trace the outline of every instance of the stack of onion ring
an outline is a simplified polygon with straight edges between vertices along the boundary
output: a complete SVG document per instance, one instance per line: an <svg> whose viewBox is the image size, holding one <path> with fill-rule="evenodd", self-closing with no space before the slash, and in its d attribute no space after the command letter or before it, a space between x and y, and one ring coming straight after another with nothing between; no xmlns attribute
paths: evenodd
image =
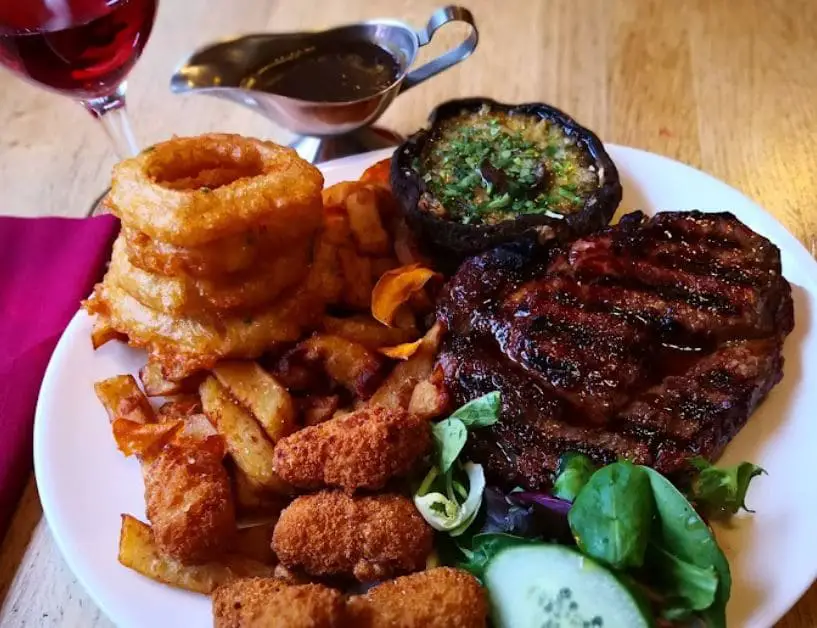
<svg viewBox="0 0 817 628"><path fill-rule="evenodd" d="M322 222L322 174L290 149L268 142L226 134L213 134L192 138L173 138L115 166L108 206L122 220L122 230L115 244L109 270L85 306L135 346L146 349L168 379L181 379L200 369L208 368L221 358L254 358L280 343L297 340L322 311L322 303L309 289L308 275L314 237Z"/></svg>

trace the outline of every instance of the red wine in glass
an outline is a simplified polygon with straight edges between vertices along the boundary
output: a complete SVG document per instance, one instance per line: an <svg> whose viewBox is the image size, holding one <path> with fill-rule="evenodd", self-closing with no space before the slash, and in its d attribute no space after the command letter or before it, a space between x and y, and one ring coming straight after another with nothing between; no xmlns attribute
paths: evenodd
<svg viewBox="0 0 817 628"><path fill-rule="evenodd" d="M125 78L142 52L154 22L157 0L0 0L0 64L28 80L77 99L94 115L102 121L120 157L135 154L136 148L125 114Z"/></svg>

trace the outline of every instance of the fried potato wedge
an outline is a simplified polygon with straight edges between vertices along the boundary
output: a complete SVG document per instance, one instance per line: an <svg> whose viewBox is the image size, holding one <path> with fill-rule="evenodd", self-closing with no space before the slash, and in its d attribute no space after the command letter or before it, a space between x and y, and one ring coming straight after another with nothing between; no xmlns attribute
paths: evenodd
<svg viewBox="0 0 817 628"><path fill-rule="evenodd" d="M235 465L231 465L232 487L237 513L241 521L267 519L278 514L286 504L287 498L278 493L260 487L251 481L245 472Z"/></svg>
<svg viewBox="0 0 817 628"><path fill-rule="evenodd" d="M409 413L427 419L439 417L447 413L451 408L451 398L444 381L443 369L438 364L427 379L419 382L412 392L408 408Z"/></svg>
<svg viewBox="0 0 817 628"><path fill-rule="evenodd" d="M366 169L360 178L361 182L369 184L379 184L390 188L390 180L391 158L387 158L376 163Z"/></svg>
<svg viewBox="0 0 817 628"><path fill-rule="evenodd" d="M420 335L417 326L417 317L416 315L408 303L404 303L397 308L394 315L394 327L405 331L412 334L414 336Z"/></svg>
<svg viewBox="0 0 817 628"><path fill-rule="evenodd" d="M310 395L301 400L301 410L302 422L304 426L310 426L319 424L331 419L333 415L340 405L340 399L339 395Z"/></svg>
<svg viewBox="0 0 817 628"><path fill-rule="evenodd" d="M436 355L443 335L443 326L437 322L426 334L423 338L419 348L410 358L396 365L380 387L369 400L369 404L383 406L387 408L399 408L408 409L414 389L420 382L428 378L432 372Z"/></svg>
<svg viewBox="0 0 817 628"><path fill-rule="evenodd" d="M142 423L122 418L116 418L112 424L112 432L118 448L125 456L135 455L144 460L149 460L159 453L164 446L171 441L184 426L184 420L172 420L159 423Z"/></svg>
<svg viewBox="0 0 817 628"><path fill-rule="evenodd" d="M372 315L377 320L386 325L390 326L394 324L395 315L399 307L409 301L412 295L423 288L429 280L441 276L429 268L416 264L413 264L394 269L383 274L374 287L371 296Z"/></svg>
<svg viewBox="0 0 817 628"><path fill-rule="evenodd" d="M286 493L289 489L272 470L272 464L274 448L257 421L233 399L225 387L214 377L207 377L201 385L200 392L204 411L220 434L224 437L227 449L235 463L248 477L252 484L275 492Z"/></svg>
<svg viewBox="0 0 817 628"><path fill-rule="evenodd" d="M322 198L324 207L331 206L343 206L347 197L352 193L364 185L364 184L358 181L343 181L322 189Z"/></svg>
<svg viewBox="0 0 817 628"><path fill-rule="evenodd" d="M135 378L131 375L120 375L94 383L94 387L97 397L105 408L112 423L117 419L124 419L136 423L151 423L156 421L155 414L147 398L139 388Z"/></svg>
<svg viewBox="0 0 817 628"><path fill-rule="evenodd" d="M322 329L330 334L338 336L362 345L371 350L402 344L414 340L410 331L393 327L388 327L368 315L355 315L350 317L342 318L327 316L323 318Z"/></svg>
<svg viewBox="0 0 817 628"><path fill-rule="evenodd" d="M171 396L196 392L202 378L195 376L177 381L172 381L165 378L162 372L160 364L153 362L149 362L139 370L139 378L147 397L163 396Z"/></svg>
<svg viewBox="0 0 817 628"><path fill-rule="evenodd" d="M338 259L338 247L322 236L317 239L314 247L313 260L307 279L307 288L316 294L326 303L338 303L344 286Z"/></svg>
<svg viewBox="0 0 817 628"><path fill-rule="evenodd" d="M331 244L338 247L346 246L350 243L351 235L351 231L348 217L345 208L341 206L328 206L324 208L324 224L323 237Z"/></svg>
<svg viewBox="0 0 817 628"><path fill-rule="evenodd" d="M359 253L351 247L340 247L337 252L343 279L343 287L341 295L342 302L354 309L368 311L371 305L373 280L370 259Z"/></svg>
<svg viewBox="0 0 817 628"><path fill-rule="evenodd" d="M184 394L172 397L163 403L156 412L157 418L160 422L176 419L188 417L202 412L201 402L198 394Z"/></svg>
<svg viewBox="0 0 817 628"><path fill-rule="evenodd" d="M371 258L371 262L372 278L375 283L378 281L383 274L400 266L400 264L397 259L391 256L384 257L375 257Z"/></svg>
<svg viewBox="0 0 817 628"><path fill-rule="evenodd" d="M161 553L156 545L151 528L146 524L129 515L122 515L122 525L120 535L118 559L121 564L153 580L183 589L204 594L210 594L219 586L234 579L246 577L267 577L273 575L273 567L242 555L228 555L218 562L211 562L198 565L186 565Z"/></svg>
<svg viewBox="0 0 817 628"><path fill-rule="evenodd" d="M174 440L187 439L201 443L216 436L223 440L216 429L205 414L200 413L198 414L192 414L184 418L184 424L180 432L175 436ZM224 446L226 449L226 442Z"/></svg>
<svg viewBox="0 0 817 628"><path fill-rule="evenodd" d="M94 350L99 348L108 342L115 340L127 341L127 336L119 332L113 328L108 317L98 314L92 328L91 335L92 346Z"/></svg>
<svg viewBox="0 0 817 628"><path fill-rule="evenodd" d="M274 552L272 551L271 544L275 521L271 521L266 523L240 528L235 535L231 550L233 554L238 554L265 564L274 565L276 561Z"/></svg>
<svg viewBox="0 0 817 628"><path fill-rule="evenodd" d="M221 384L228 389L234 398L250 411L263 428L273 444L296 429L296 419L295 408L289 393L279 382L256 362L242 361L226 361L220 363L213 369L213 373Z"/></svg>
<svg viewBox="0 0 817 628"><path fill-rule="evenodd" d="M328 377L359 397L365 399L369 397L380 382L386 363L384 359L362 345L338 336L326 334L315 334L299 344L281 360L293 364L320 364Z"/></svg>
<svg viewBox="0 0 817 628"><path fill-rule="evenodd" d="M429 260L423 255L413 234L403 218L401 218L395 222L394 231L394 248L395 254L400 264L405 265L419 264L425 266L429 266Z"/></svg>
<svg viewBox="0 0 817 628"><path fill-rule="evenodd" d="M358 250L368 255L384 255L390 251L390 237L383 226L377 204L377 197L375 191L367 187L361 187L346 198L345 206L347 211L350 227Z"/></svg>

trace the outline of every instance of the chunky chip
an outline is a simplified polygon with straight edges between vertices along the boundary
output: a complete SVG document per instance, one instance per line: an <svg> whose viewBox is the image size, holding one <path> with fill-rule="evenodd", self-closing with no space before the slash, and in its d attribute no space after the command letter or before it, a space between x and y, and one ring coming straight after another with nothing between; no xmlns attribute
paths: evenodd
<svg viewBox="0 0 817 628"><path fill-rule="evenodd" d="M132 375L120 375L94 383L94 387L97 397L105 408L112 422L118 419L124 419L137 423L150 423L155 422L155 414L148 400L138 386L135 379Z"/></svg>
<svg viewBox="0 0 817 628"><path fill-rule="evenodd" d="M348 196L346 200L346 209L348 214L349 224L357 246L358 250L369 255L384 255L389 252L390 238L383 226L377 204L376 192L366 187L362 187Z"/></svg>
<svg viewBox="0 0 817 628"><path fill-rule="evenodd" d="M253 485L275 492L284 493L288 492L288 488L272 470L273 445L267 437L258 422L247 411L234 401L223 385L215 377L208 377L201 385L200 392L204 410L220 434L224 437L227 449L235 463L248 477Z"/></svg>
<svg viewBox="0 0 817 628"><path fill-rule="evenodd" d="M354 315L350 317L341 318L330 316L323 317L322 329L329 334L339 336L362 345L371 350L402 344L411 341L413 337L411 331L394 327L388 327L377 321L369 315Z"/></svg>
<svg viewBox="0 0 817 628"><path fill-rule="evenodd" d="M301 365L308 374L310 365L319 365L328 377L362 399L368 398L382 379L385 360L362 345L338 336L323 334L315 334L298 345L282 358L282 363L288 366L291 371Z"/></svg>
<svg viewBox="0 0 817 628"><path fill-rule="evenodd" d="M184 420L173 420L160 423L142 423L122 418L113 420L112 427L113 435L119 449L125 456L135 455L142 459L147 460L155 456L184 427Z"/></svg>
<svg viewBox="0 0 817 628"><path fill-rule="evenodd" d="M360 178L360 182L368 184L377 184L386 187L390 189L390 180L391 158L387 158L376 163L366 169Z"/></svg>
<svg viewBox="0 0 817 628"><path fill-rule="evenodd" d="M273 575L273 567L239 554L225 556L220 561L194 565L188 565L161 553L156 543L150 526L129 515L122 515L122 523L120 535L118 559L121 564L153 580L183 589L208 595L221 585L234 579L246 577L265 577Z"/></svg>
<svg viewBox="0 0 817 628"><path fill-rule="evenodd" d="M443 327L437 322L425 335L418 350L407 360L399 363L387 377L383 383L369 400L370 405L379 405L389 408L408 408L415 388L420 382L428 378L432 373L436 354L442 339Z"/></svg>
<svg viewBox="0 0 817 628"><path fill-rule="evenodd" d="M270 440L274 443L295 430L295 409L289 393L274 377L262 369L256 362L242 361L226 361L218 364L212 371L221 384L227 388L234 398L250 411L263 428Z"/></svg>

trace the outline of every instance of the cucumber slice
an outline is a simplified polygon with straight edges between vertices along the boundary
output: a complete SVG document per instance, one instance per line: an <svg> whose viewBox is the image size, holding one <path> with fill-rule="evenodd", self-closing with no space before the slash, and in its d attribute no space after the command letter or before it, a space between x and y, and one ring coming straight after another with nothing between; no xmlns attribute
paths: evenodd
<svg viewBox="0 0 817 628"><path fill-rule="evenodd" d="M631 593L612 573L593 560L567 547L548 544L533 544L512 547L502 550L489 561L483 578L491 603L493 620L497 628L645 628L652 626L652 620Z"/></svg>

